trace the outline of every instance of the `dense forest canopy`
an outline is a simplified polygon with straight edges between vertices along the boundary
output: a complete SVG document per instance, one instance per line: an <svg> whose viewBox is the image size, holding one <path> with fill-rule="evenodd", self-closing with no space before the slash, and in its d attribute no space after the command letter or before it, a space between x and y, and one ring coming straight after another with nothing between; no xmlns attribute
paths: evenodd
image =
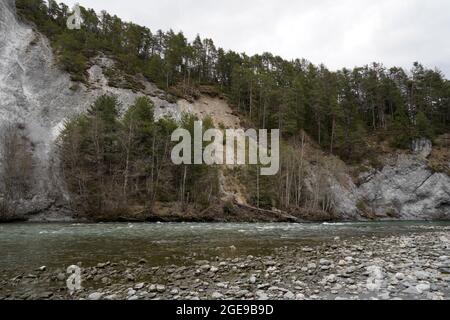
<svg viewBox="0 0 450 320"><path fill-rule="evenodd" d="M199 35L191 44L182 33L156 31L122 20L103 11L99 14L92 10L81 7L82 30L69 30L65 25L71 10L65 5L49 0L47 5L43 0L17 0L18 12L28 20L34 22L39 30L49 37L63 67L72 74L74 80L84 81L90 59L101 52L112 56L116 60L118 69L129 76L140 73L166 90L175 86L194 87L200 84L215 85L223 91L238 111L259 128L280 128L285 137L296 136L303 130L310 134L321 147L346 159L359 159L364 152L363 144L366 136L375 133L391 139L396 147L408 147L411 140L418 137L432 138L435 134L448 131L450 122L450 84L440 71L427 69L416 62L409 72L399 68L386 68L382 64L376 63L351 70L345 69L334 72L329 70L323 65L316 66L305 60L288 61L268 53L251 56L217 48L212 39L201 39Z"/></svg>

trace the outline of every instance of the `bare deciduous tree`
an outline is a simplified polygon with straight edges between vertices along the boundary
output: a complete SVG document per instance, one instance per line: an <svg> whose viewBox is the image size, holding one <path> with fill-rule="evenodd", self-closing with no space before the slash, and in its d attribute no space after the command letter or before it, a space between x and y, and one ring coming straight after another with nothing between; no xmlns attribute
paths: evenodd
<svg viewBox="0 0 450 320"><path fill-rule="evenodd" d="M24 126L20 124L6 124L0 128L0 216L0 220L12 220L17 218L16 207L17 201L26 197L30 188L34 164L32 147L30 142L27 137Z"/></svg>

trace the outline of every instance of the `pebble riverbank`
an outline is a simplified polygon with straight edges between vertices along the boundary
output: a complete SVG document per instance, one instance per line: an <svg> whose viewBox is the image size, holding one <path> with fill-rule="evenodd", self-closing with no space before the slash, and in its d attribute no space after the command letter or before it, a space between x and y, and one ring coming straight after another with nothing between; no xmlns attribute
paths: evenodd
<svg viewBox="0 0 450 320"><path fill-rule="evenodd" d="M254 299L258 300L277 299L290 300L355 299L417 299L450 300L450 233L445 230L388 237L366 236L353 240L336 238L331 242L320 243L314 246L282 247L274 250L270 256L245 256L234 258L217 257L209 260L198 260L195 254L186 253L185 262L181 265L165 265L153 266L144 259L136 261L106 261L93 266L85 266L81 263L83 289L70 295L66 285L67 275L64 269L51 269L44 266L14 275L0 271L0 299L39 299L140 300L163 299L195 300L200 299ZM237 249L230 246L229 250Z"/></svg>

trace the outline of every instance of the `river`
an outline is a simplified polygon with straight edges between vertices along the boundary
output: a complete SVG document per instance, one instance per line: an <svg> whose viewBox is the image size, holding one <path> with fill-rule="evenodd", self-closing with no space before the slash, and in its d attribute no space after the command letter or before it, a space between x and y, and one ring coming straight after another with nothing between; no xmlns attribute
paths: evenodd
<svg viewBox="0 0 450 320"><path fill-rule="evenodd" d="M70 265L78 264L90 268L106 262L116 263L133 262L145 260L148 269L164 268L195 265L196 261L222 261L229 262L250 257L257 259L273 258L282 268L283 258L276 259L280 252L298 252L306 248L334 248L340 250L346 246L365 245L360 242L372 239L381 245L389 240L405 237L422 237L426 239L428 235L450 236L450 222L359 222L353 223L258 224L228 223L132 223L88 224L38 224L28 223L0 225L0 270L5 285L10 277L36 272L39 267L45 266L47 270L64 270ZM339 252L334 256L337 269L339 259L345 258L345 252ZM321 257L318 252L307 261L318 261ZM443 253L437 255L444 261L447 247L443 247ZM9 295L14 294L14 289L9 289ZM330 256L326 250L324 256ZM348 251L348 255L357 253ZM367 247L368 252L374 250ZM398 255L399 260L404 259Z"/></svg>

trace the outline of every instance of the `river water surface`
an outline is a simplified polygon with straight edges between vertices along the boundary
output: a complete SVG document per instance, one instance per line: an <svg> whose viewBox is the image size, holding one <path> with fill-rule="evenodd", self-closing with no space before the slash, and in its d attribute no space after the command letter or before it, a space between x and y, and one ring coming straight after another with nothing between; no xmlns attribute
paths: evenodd
<svg viewBox="0 0 450 320"><path fill-rule="evenodd" d="M378 237L416 233L423 233L440 229L449 230L450 222L373 222L369 223L273 224L225 224L215 223L207 224L190 223L134 224L119 223L103 224L11 224L0 225L0 268L3 272L34 269L41 266L56 267L66 266L80 262L86 265L94 265L99 262L128 260L132 261L144 258L152 265L159 265L179 262L184 256L193 254L206 259L216 256L268 255L276 248L296 246L306 246L333 240L337 237L350 240L374 236Z"/></svg>

